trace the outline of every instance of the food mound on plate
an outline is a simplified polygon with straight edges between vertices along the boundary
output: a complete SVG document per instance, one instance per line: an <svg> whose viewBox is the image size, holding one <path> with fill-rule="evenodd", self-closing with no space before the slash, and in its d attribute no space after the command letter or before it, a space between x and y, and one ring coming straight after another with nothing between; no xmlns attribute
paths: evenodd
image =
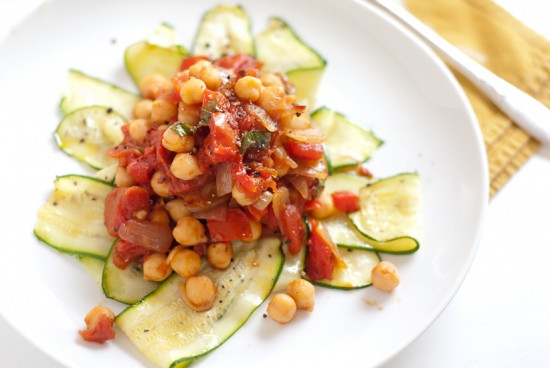
<svg viewBox="0 0 550 368"><path fill-rule="evenodd" d="M327 167L323 153L323 133L313 125L304 107L296 103L293 88L282 75L262 72L260 62L251 56L233 55L211 61L201 56L188 57L182 64L181 70L170 80L160 75L152 75L143 79L139 87L146 99L137 104L133 114L138 117L122 127L125 139L108 154L118 159L119 165L115 180L116 187L107 197L105 209L105 224L110 235L120 238L114 249L114 263L121 269L133 262L143 262L144 277L160 282L171 274L170 268L148 267L148 259L153 264L174 263L171 268L178 271L178 255L191 250L199 256L232 246L228 242L236 240L251 242L265 236L276 235L284 239L291 254L297 254L305 243L306 230L302 217L306 204L316 197L327 174ZM192 277L199 271L195 266L196 272L177 272Z"/></svg>

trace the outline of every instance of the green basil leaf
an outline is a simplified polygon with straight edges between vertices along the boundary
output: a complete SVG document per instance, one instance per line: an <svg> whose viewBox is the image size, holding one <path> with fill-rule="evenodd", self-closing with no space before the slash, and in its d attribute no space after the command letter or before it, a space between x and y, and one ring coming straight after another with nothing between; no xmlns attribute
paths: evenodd
<svg viewBox="0 0 550 368"><path fill-rule="evenodd" d="M178 135L182 137L195 134L196 128L187 124L185 124L181 122L178 122L174 124L169 128L171 129L177 133Z"/></svg>
<svg viewBox="0 0 550 368"><path fill-rule="evenodd" d="M271 132L253 131L248 132L244 133L241 139L241 153L245 153L247 149L251 147L265 150L269 148L269 146L271 139Z"/></svg>

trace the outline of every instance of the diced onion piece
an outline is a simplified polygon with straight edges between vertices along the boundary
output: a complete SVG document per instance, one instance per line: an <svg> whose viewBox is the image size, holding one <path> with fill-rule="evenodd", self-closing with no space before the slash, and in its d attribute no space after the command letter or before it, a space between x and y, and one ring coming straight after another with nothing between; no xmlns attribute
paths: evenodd
<svg viewBox="0 0 550 368"><path fill-rule="evenodd" d="M216 192L218 197L231 193L233 185L233 181L232 179L230 163L228 162L224 162L219 164L216 170Z"/></svg>
<svg viewBox="0 0 550 368"><path fill-rule="evenodd" d="M328 175L328 170L327 165L325 160L323 159L316 161L311 161L295 159L299 166L297 168L290 171L290 174L299 175L307 177L321 179L325 179Z"/></svg>
<svg viewBox="0 0 550 368"><path fill-rule="evenodd" d="M335 258L336 262L336 266L342 268L348 268L345 262L342 258L340 254L339 249L333 241L327 229L322 222L318 222L316 230L318 234L323 240L327 244Z"/></svg>
<svg viewBox="0 0 550 368"><path fill-rule="evenodd" d="M168 225L130 219L119 227L118 233L119 237L127 242L138 245L146 249L158 252L167 252L173 241L172 231Z"/></svg>
<svg viewBox="0 0 550 368"><path fill-rule="evenodd" d="M275 132L278 130L278 126L276 122L270 117L264 109L257 105L253 104L248 104L244 106L247 113L257 118L260 123L270 132Z"/></svg>
<svg viewBox="0 0 550 368"><path fill-rule="evenodd" d="M297 141L305 143L321 143L325 141L326 137L319 128L315 126L308 127L309 128L301 130L286 130L284 131L287 136Z"/></svg>
<svg viewBox="0 0 550 368"><path fill-rule="evenodd" d="M272 202L273 198L273 193L269 191L265 191L260 196L257 201L253 203L252 206L261 211L262 211Z"/></svg>
<svg viewBox="0 0 550 368"><path fill-rule="evenodd" d="M295 175L291 175L289 179L290 182L294 187L300 194L306 200L309 196L308 180L306 177L302 176Z"/></svg>
<svg viewBox="0 0 550 368"><path fill-rule="evenodd" d="M280 160L286 164L292 169L296 169L298 167L298 163L291 158L286 151L283 146L276 146L274 150L274 154L276 158Z"/></svg>
<svg viewBox="0 0 550 368"><path fill-rule="evenodd" d="M288 188L284 187L279 187L273 196L273 208L274 214L278 221L279 223L284 210L284 209L289 201L289 193Z"/></svg>
<svg viewBox="0 0 550 368"><path fill-rule="evenodd" d="M210 220L225 221L227 209L226 203L221 203L193 213L193 217L200 219Z"/></svg>

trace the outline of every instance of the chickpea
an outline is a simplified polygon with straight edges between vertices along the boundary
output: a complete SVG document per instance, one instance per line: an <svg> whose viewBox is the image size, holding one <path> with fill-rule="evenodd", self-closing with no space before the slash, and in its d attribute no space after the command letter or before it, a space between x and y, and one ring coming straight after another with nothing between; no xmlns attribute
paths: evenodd
<svg viewBox="0 0 550 368"><path fill-rule="evenodd" d="M117 187L129 187L135 185L135 181L133 177L127 172L126 168L123 167L119 165L116 171L114 182Z"/></svg>
<svg viewBox="0 0 550 368"><path fill-rule="evenodd" d="M284 87L282 80L276 75L272 73L263 73L260 77L261 82L263 86L267 87L272 86L280 87Z"/></svg>
<svg viewBox="0 0 550 368"><path fill-rule="evenodd" d="M282 87L274 86L270 86L262 89L259 97L257 101L258 105L264 109L272 117L277 113L286 109L285 93Z"/></svg>
<svg viewBox="0 0 550 368"><path fill-rule="evenodd" d="M208 89L215 90L221 85L221 79L219 70L212 66L211 62L204 60L200 60L189 68L189 72L190 76L200 79L205 83Z"/></svg>
<svg viewBox="0 0 550 368"><path fill-rule="evenodd" d="M163 208L161 207L157 207L153 209L149 215L149 220L153 223L167 225L171 224L170 223L170 218L167 211Z"/></svg>
<svg viewBox="0 0 550 368"><path fill-rule="evenodd" d="M143 273L144 279L152 281L162 281L172 274L172 268L166 262L167 256L163 253L152 253L144 258L143 265Z"/></svg>
<svg viewBox="0 0 550 368"><path fill-rule="evenodd" d="M309 311L313 311L315 300L314 301L315 294L315 290L313 285L308 281L304 279L296 279L287 285L286 291L289 296L294 300L298 309Z"/></svg>
<svg viewBox="0 0 550 368"><path fill-rule="evenodd" d="M319 219L323 219L328 217L335 213L336 210L333 201L332 197L329 195L322 195L316 200L320 203L320 207L312 210L312 214L314 218Z"/></svg>
<svg viewBox="0 0 550 368"><path fill-rule="evenodd" d="M186 246L192 246L198 244L207 242L207 238L206 236L204 227L200 221L190 216L186 216L179 219L173 231L173 235L176 241L180 244Z"/></svg>
<svg viewBox="0 0 550 368"><path fill-rule="evenodd" d="M178 111L178 107L172 104L165 100L161 99L158 99L153 102L152 106L151 115L151 120L156 124L160 125L170 121L172 119L177 116Z"/></svg>
<svg viewBox="0 0 550 368"><path fill-rule="evenodd" d="M202 102L204 92L206 89L206 84L202 80L192 77L190 79L182 84L180 91L180 96L183 102L187 104L198 104Z"/></svg>
<svg viewBox="0 0 550 368"><path fill-rule="evenodd" d="M163 90L168 90L172 88L172 84L170 80L162 75L158 74L154 74L144 78L141 82L139 87L142 94L148 99L154 100L158 97Z"/></svg>
<svg viewBox="0 0 550 368"><path fill-rule="evenodd" d="M166 203L165 206L171 218L175 221L179 221L182 217L189 216L191 212L189 210L186 205L184 200L180 199L175 199Z"/></svg>
<svg viewBox="0 0 550 368"><path fill-rule="evenodd" d="M181 246L176 246L170 253L166 261L170 266L173 270L181 276L187 278L197 275L200 269L202 262L200 257L198 253L190 249L185 248Z"/></svg>
<svg viewBox="0 0 550 368"><path fill-rule="evenodd" d="M153 175L151 179L151 185L153 192L161 197L169 197L171 196L169 179L167 177L162 171L156 171Z"/></svg>
<svg viewBox="0 0 550 368"><path fill-rule="evenodd" d="M219 242L208 245L207 250L207 259L209 264L213 267L219 269L224 269L228 267L231 262L232 254L232 244L229 242Z"/></svg>
<svg viewBox="0 0 550 368"><path fill-rule="evenodd" d="M182 153L188 153L192 151L194 147L194 137L191 135L182 136L177 133L174 129L169 128L164 131L162 141L162 145L168 150L173 152Z"/></svg>
<svg viewBox="0 0 550 368"><path fill-rule="evenodd" d="M217 90L220 86L222 83L221 76L219 70L214 67L209 67L211 68L207 68L203 69L201 73L199 78L204 81L208 89L213 90Z"/></svg>
<svg viewBox="0 0 550 368"><path fill-rule="evenodd" d="M372 281L373 285L377 288L384 291L389 292L398 286L400 282L400 277L396 268L391 262L386 261L382 261L376 265L373 269L371 273Z"/></svg>
<svg viewBox="0 0 550 368"><path fill-rule="evenodd" d="M238 97L244 100L257 101L259 97L262 86L262 82L257 78L250 76L246 76L239 79L236 83L234 88L236 93Z"/></svg>
<svg viewBox="0 0 550 368"><path fill-rule="evenodd" d="M152 100L148 99L143 99L136 104L133 110L133 116L138 119L148 119L151 117L151 113L153 102Z"/></svg>
<svg viewBox="0 0 550 368"><path fill-rule="evenodd" d="M249 222L251 229L252 235L251 237L246 239L241 239L245 242L252 242L257 240L260 238L262 230L262 226L260 222L250 220Z"/></svg>
<svg viewBox="0 0 550 368"><path fill-rule="evenodd" d="M189 67L189 75L196 78L200 78L200 76L203 70L207 68L211 68L212 66L211 62L207 60L200 60L196 62L196 63Z"/></svg>
<svg viewBox="0 0 550 368"><path fill-rule="evenodd" d="M238 183L235 183L232 189L232 196L233 198L239 205L244 206L250 205L254 203L258 198L257 196L250 197L243 191Z"/></svg>
<svg viewBox="0 0 550 368"><path fill-rule="evenodd" d="M268 315L274 320L282 324L290 322L295 316L297 308L295 301L287 294L282 293L280 294L276 294L271 300L268 305L267 310Z"/></svg>
<svg viewBox="0 0 550 368"><path fill-rule="evenodd" d="M178 153L174 158L172 163L170 167L170 171L178 178L184 180L190 180L195 178L203 173L198 164L197 158L191 154L185 153Z"/></svg>
<svg viewBox="0 0 550 368"><path fill-rule="evenodd" d="M131 138L135 141L140 142L144 141L147 135L147 132L150 127L148 121L144 119L136 119L128 122L128 131Z"/></svg>
<svg viewBox="0 0 550 368"><path fill-rule="evenodd" d="M198 124L200 120L201 110L201 105L193 105L187 104L182 101L180 101L178 109L178 121L189 125L193 126Z"/></svg>
<svg viewBox="0 0 550 368"><path fill-rule="evenodd" d="M180 282L178 284L180 295L186 304L195 311L204 311L211 308L217 296L218 291L217 287L208 276L202 275L200 276L192 277L187 280L186 283Z"/></svg>
<svg viewBox="0 0 550 368"><path fill-rule="evenodd" d="M312 125L308 114L300 114L298 117L295 113L288 116L281 120L281 127L286 130L303 130L308 128Z"/></svg>

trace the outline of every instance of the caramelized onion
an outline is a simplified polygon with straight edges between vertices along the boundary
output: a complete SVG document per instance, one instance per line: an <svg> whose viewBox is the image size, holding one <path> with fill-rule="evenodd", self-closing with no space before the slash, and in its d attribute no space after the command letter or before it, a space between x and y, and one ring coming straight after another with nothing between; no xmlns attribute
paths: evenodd
<svg viewBox="0 0 550 368"><path fill-rule="evenodd" d="M260 196L252 205L252 206L261 211L262 211L272 202L273 198L273 193L272 193L268 191L264 191Z"/></svg>
<svg viewBox="0 0 550 368"><path fill-rule="evenodd" d="M225 195L231 193L233 185L233 181L232 179L230 163L228 162L224 162L219 164L216 170L216 191L218 198Z"/></svg>
<svg viewBox="0 0 550 368"><path fill-rule="evenodd" d="M290 174L299 175L307 177L321 179L325 179L328 175L328 168L325 160L323 159L316 161L311 161L295 159L299 166L295 169L291 170Z"/></svg>
<svg viewBox="0 0 550 368"><path fill-rule="evenodd" d="M257 105L253 104L248 104L244 106L247 113L257 118L260 123L270 132L275 132L278 130L278 126L276 122L270 117L264 109Z"/></svg>
<svg viewBox="0 0 550 368"><path fill-rule="evenodd" d="M173 237L171 228L165 224L152 223L152 222L130 219L120 226L118 234L121 239L140 246L146 249L158 252L167 252L173 241Z"/></svg>
<svg viewBox="0 0 550 368"><path fill-rule="evenodd" d="M284 210L286 206L289 201L289 192L288 188L284 187L279 187L273 195L272 205L275 217L276 217L279 223Z"/></svg>
<svg viewBox="0 0 550 368"><path fill-rule="evenodd" d="M295 175L291 175L289 178L290 182L293 186L300 194L304 199L308 199L309 195L308 180L306 177L302 176Z"/></svg>
<svg viewBox="0 0 550 368"><path fill-rule="evenodd" d="M345 262L342 258L340 254L339 249L333 241L325 226L319 221L315 230L327 245L330 249L335 258L337 266L341 268L348 268Z"/></svg>
<svg viewBox="0 0 550 368"><path fill-rule="evenodd" d="M325 141L326 137L319 128L314 126L310 126L309 128L301 130L285 130L285 134L289 137L297 141L305 143L321 143Z"/></svg>
<svg viewBox="0 0 550 368"><path fill-rule="evenodd" d="M214 205L193 213L193 217L200 219L210 220L225 221L227 209L227 205L224 200L224 202Z"/></svg>

